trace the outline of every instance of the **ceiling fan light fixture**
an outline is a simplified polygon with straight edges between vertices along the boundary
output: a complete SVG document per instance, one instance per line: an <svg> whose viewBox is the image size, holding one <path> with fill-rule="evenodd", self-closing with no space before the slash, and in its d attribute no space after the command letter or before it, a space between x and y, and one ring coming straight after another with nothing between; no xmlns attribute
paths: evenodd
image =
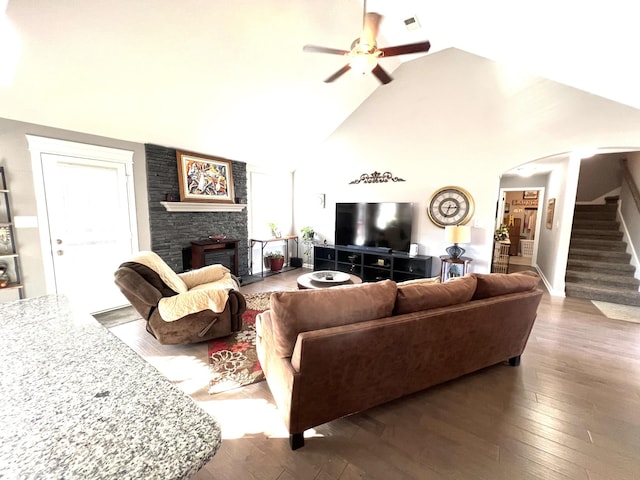
<svg viewBox="0 0 640 480"><path fill-rule="evenodd" d="M365 75L371 72L377 65L377 56L372 54L365 54L359 53L351 56L351 60L349 65L354 72L360 75Z"/></svg>

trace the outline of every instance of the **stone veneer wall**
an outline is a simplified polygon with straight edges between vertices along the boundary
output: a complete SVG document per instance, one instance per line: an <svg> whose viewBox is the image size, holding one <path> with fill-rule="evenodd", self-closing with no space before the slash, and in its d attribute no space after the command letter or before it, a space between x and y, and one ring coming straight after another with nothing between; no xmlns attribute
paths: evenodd
<svg viewBox="0 0 640 480"><path fill-rule="evenodd" d="M168 212L160 202L165 201L167 193L173 194L179 200L179 191L176 149L150 144L145 144L150 223L151 249L159 255L176 272L184 272L183 259L183 250L190 247L190 241L202 240L213 234L222 234L229 238L240 240L239 246L238 273L240 277L248 274L248 220L246 208L239 212ZM235 202L247 204L247 176L245 163L231 160Z"/></svg>

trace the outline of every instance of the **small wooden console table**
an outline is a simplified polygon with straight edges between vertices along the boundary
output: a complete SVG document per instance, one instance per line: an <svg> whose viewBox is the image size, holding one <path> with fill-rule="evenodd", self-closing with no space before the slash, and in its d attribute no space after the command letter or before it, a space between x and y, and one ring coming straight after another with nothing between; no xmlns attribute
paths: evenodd
<svg viewBox="0 0 640 480"><path fill-rule="evenodd" d="M205 259L206 253L215 250L224 250L232 257L230 270L232 274L238 276L238 246L239 240L235 239L209 240L204 240L191 242L191 268L195 269L205 266Z"/></svg>
<svg viewBox="0 0 640 480"><path fill-rule="evenodd" d="M250 239L250 267L249 267L251 274L254 274L253 269L253 248L257 243L260 244L261 256L261 277L265 276L263 259L264 257L264 248L268 243L275 242L284 241L285 247L285 260L288 266L290 264L289 249L289 241L294 241L296 250L296 256L298 256L298 235L286 235L281 237L275 237L268 239Z"/></svg>

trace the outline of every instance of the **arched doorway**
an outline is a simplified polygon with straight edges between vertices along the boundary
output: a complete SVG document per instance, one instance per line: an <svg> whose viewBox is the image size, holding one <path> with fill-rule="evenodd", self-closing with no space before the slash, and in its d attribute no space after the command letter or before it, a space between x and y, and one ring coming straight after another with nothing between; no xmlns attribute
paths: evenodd
<svg viewBox="0 0 640 480"><path fill-rule="evenodd" d="M574 241L574 214L583 206L604 204L607 199L620 196L616 226L627 245L628 262L635 267L635 278L640 279L638 255L640 251L640 229L629 228L640 214L634 203L635 213L630 214L628 206L634 202L630 194L626 194L620 171L620 159L627 157L640 164L640 153L633 149L600 149L597 153L590 155L563 154L524 164L505 173L500 180L500 200L508 204L511 213L512 204L504 192L526 191L541 188L545 189L542 205L538 204L536 221L540 229L540 235L535 235L535 246L532 258L532 266L539 272L551 294L559 296L577 296L573 287L569 293L569 286L578 276L572 270L574 266L584 269L584 257L592 254L590 250L596 251L598 246L584 248L584 241ZM612 298L605 281L594 281L595 275L581 275L589 285L579 297L597 301L599 297ZM505 220L505 212L498 203L496 225ZM549 205L553 205L552 218L547 218ZM592 266L597 267L599 261L595 252ZM595 269L598 274L607 268ZM603 293L595 291L600 287ZM521 176L526 172L530 176ZM579 257L581 262L574 261ZM635 179L637 185L640 181Z"/></svg>

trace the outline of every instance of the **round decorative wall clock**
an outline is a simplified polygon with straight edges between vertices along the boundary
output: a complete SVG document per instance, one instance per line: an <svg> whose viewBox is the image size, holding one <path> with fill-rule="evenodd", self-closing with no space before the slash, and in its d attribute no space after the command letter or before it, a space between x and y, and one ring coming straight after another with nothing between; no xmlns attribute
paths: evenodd
<svg viewBox="0 0 640 480"><path fill-rule="evenodd" d="M427 209L427 213L431 221L438 226L443 228L447 226L452 226L466 224L472 217L475 208L473 199L469 193L461 187L452 186L449 186L438 189L431 197Z"/></svg>

